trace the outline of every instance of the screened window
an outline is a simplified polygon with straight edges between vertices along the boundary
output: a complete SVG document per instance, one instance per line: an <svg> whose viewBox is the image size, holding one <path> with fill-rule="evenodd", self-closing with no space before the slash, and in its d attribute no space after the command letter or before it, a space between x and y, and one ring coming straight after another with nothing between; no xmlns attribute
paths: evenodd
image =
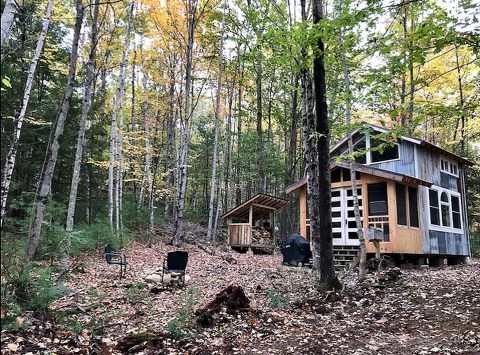
<svg viewBox="0 0 480 355"><path fill-rule="evenodd" d="M397 183L396 186L396 192L397 214L397 223L400 225L407 225L407 209L406 190L405 186Z"/></svg>
<svg viewBox="0 0 480 355"><path fill-rule="evenodd" d="M408 187L408 194L409 208L410 226L413 227L419 227L419 220L418 207L417 192L417 188L415 187Z"/></svg>
<svg viewBox="0 0 480 355"><path fill-rule="evenodd" d="M331 182L333 183L340 182L341 180L341 169L337 168L338 169L333 169L331 172Z"/></svg>
<svg viewBox="0 0 480 355"><path fill-rule="evenodd" d="M368 184L368 210L370 216L381 215L388 215L387 196L387 183L378 183L376 184Z"/></svg>
<svg viewBox="0 0 480 355"><path fill-rule="evenodd" d="M418 205L417 198L417 187L408 187L402 184L396 183L396 192L397 214L397 224L406 226L415 227L419 227Z"/></svg>

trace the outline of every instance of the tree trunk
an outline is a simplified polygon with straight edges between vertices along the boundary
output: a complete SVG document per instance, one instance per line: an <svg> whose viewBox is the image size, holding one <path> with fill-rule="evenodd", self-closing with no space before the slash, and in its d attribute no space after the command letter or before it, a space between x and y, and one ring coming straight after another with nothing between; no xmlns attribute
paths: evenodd
<svg viewBox="0 0 480 355"><path fill-rule="evenodd" d="M1 185L1 202L0 223L0 227L2 227L6 213L6 208L9 189L12 177L19 144L21 131L27 108L38 61L42 51L51 18L53 6L53 0L50 0L47 6L46 16L43 21L42 29L38 39L35 51L30 65L23 95L23 98L19 114L15 121L14 131L13 132L12 143L6 158ZM3 41L3 28L4 20L2 15L2 43ZM12 6L7 3L4 10L4 15L7 10L7 6Z"/></svg>
<svg viewBox="0 0 480 355"><path fill-rule="evenodd" d="M17 14L18 10L17 2L14 0L6 0L3 12L1 18L1 39L0 46L2 50L7 47L9 40L11 31L13 27L16 14ZM50 3L47 8L47 14L48 12L48 8L51 8ZM2 61L4 57L4 53L2 53Z"/></svg>
<svg viewBox="0 0 480 355"><path fill-rule="evenodd" d="M76 0L76 19L72 45L72 49L67 83L62 101L61 102L60 110L56 118L53 126L43 170L39 184L39 189L36 206L34 214L34 219L28 241L25 267L32 261L37 249L40 239L44 212L48 196L51 189L51 185L60 146L59 140L63 133L65 123L70 105L70 101L73 93L78 53L78 44L83 20L84 10L82 4L82 0Z"/></svg>
<svg viewBox="0 0 480 355"><path fill-rule="evenodd" d="M218 143L219 130L220 114L221 93L223 62L223 47L224 39L225 19L225 15L227 4L224 0L224 7L222 17L221 33L219 51L219 68L217 84L216 105L215 110L214 139L213 157L212 168L212 174L210 194L209 209L208 225L207 234L207 239L213 242L215 237L212 237L212 227L214 215L214 205L215 191L216 175L217 165Z"/></svg>
<svg viewBox="0 0 480 355"><path fill-rule="evenodd" d="M63 281L68 269L68 265L71 245L71 240L74 224L74 219L78 187L80 176L81 163L83 154L83 150L85 143L86 124L91 105L92 91L94 77L97 42L97 24L99 9L99 4L100 0L95 0L93 12L91 39L91 46L87 66L87 71L84 86L84 92L82 106L82 111L80 121L80 125L78 133L76 151L70 191L65 230L67 234L62 259L62 265L61 280Z"/></svg>
<svg viewBox="0 0 480 355"><path fill-rule="evenodd" d="M331 185L330 172L329 131L328 112L326 94L326 75L324 61L324 44L321 37L317 38L317 50L314 59L314 80L316 112L316 128L319 170L318 179L318 200L313 202L319 205L319 221L320 219L319 235L314 236L314 249L319 250L319 254L320 258L319 263L319 283L328 289L341 287L335 273L333 258L332 223L331 216ZM323 18L323 0L313 0L313 23L318 26Z"/></svg>
<svg viewBox="0 0 480 355"><path fill-rule="evenodd" d="M151 156L150 133L150 126L148 114L148 106L147 95L148 81L146 68L145 63L143 47L144 43L144 31L142 31L141 36L140 48L141 62L141 66L143 75L143 86L142 90L143 98L142 112L144 120L144 128L145 150L146 148L145 157L145 172L147 183L148 204L149 218L149 233L152 233L154 228L154 219L153 198L154 200L153 191L153 184L151 164Z"/></svg>
<svg viewBox="0 0 480 355"><path fill-rule="evenodd" d="M354 213L360 247L359 280L360 281L364 281L366 276L366 248L362 222L360 214L357 185L355 160L351 157L354 151L351 131L349 131L347 136L350 159L350 165L352 188L352 194L354 206ZM351 97L350 80L345 51L343 33L340 29L339 39L340 41L340 52L343 72L344 76L345 94L345 99L346 103L345 108L345 120L347 125L351 125ZM340 16L342 16L343 8L343 0L339 0L339 10Z"/></svg>
<svg viewBox="0 0 480 355"><path fill-rule="evenodd" d="M178 163L179 176L178 185L178 192L176 204L176 212L174 236L172 241L173 245L177 246L181 245L181 239L183 235L183 217L185 205L185 199L187 183L187 169L188 151L190 139L190 121L193 111L191 105L192 73L193 50L194 40L194 35L196 24L196 13L198 4L198 0L193 0L187 4L187 26L188 32L187 41L185 87L185 111L183 126L183 131L180 138L180 147Z"/></svg>
<svg viewBox="0 0 480 355"><path fill-rule="evenodd" d="M174 54L171 62L169 82L169 107L167 119L167 143L166 147L165 170L166 175L165 180L166 189L172 190L172 161L173 149L175 138L175 102L174 98L175 88L175 69L176 55ZM172 208L172 201L171 197L167 194L165 201L165 217L168 221L172 216L171 210Z"/></svg>
<svg viewBox="0 0 480 355"><path fill-rule="evenodd" d="M123 167L122 162L123 158L122 154L123 136L123 104L124 86L126 70L126 59L128 52L130 41L130 35L132 19L135 2L132 0L129 5L128 19L125 37L124 52L123 50L120 65L118 81L119 81L114 100L114 105L112 115L110 155L109 176L109 216L112 229L121 237L121 233L122 223L121 219L122 211L122 187ZM113 210L115 207L115 226L113 229ZM113 178L115 165L117 168L115 182ZM117 110L119 115L118 124L118 132L117 129Z"/></svg>
<svg viewBox="0 0 480 355"><path fill-rule="evenodd" d="M461 154L464 155L465 151L465 115L463 111L464 107L464 101L462 79L460 70L460 66L458 52L458 46L456 43L455 46L456 66L457 72L457 78L459 86L460 103L461 115L459 119L461 120L461 133L460 138ZM458 129L459 121L458 119L454 133L454 140L456 140L457 133Z"/></svg>

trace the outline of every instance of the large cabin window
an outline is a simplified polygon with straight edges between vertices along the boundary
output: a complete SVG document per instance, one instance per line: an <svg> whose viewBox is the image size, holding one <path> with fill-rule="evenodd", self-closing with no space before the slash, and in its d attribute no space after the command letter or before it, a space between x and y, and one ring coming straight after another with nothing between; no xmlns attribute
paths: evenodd
<svg viewBox="0 0 480 355"><path fill-rule="evenodd" d="M443 189L429 189L430 221L431 225L449 229L462 229L461 221L460 202L460 197L458 193Z"/></svg>
<svg viewBox="0 0 480 355"><path fill-rule="evenodd" d="M388 145L384 141L370 137L370 149L372 149L370 152L370 162L375 163L399 159L399 147L396 143L392 146Z"/></svg>
<svg viewBox="0 0 480 355"><path fill-rule="evenodd" d="M377 216L388 215L387 192L387 183L378 183L374 184L368 184L368 216Z"/></svg>

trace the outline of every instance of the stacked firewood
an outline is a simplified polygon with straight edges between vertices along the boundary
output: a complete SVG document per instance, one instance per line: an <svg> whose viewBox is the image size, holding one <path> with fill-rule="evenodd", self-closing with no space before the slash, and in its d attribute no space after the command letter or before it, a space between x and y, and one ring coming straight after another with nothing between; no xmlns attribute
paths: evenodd
<svg viewBox="0 0 480 355"><path fill-rule="evenodd" d="M262 227L254 227L252 230L252 244L267 245L269 245L273 243L273 239L269 231L268 231Z"/></svg>

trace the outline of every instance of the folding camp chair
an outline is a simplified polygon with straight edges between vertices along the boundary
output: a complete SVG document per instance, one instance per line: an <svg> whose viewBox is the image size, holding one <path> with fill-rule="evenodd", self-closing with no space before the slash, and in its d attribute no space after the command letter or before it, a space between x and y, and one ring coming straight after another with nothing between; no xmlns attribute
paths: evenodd
<svg viewBox="0 0 480 355"><path fill-rule="evenodd" d="M115 252L110 244L106 244L104 250L105 258L107 263L110 264L119 265L120 267L120 278L124 277L126 272L126 265L129 263L126 261L126 257L125 254L119 252Z"/></svg>
<svg viewBox="0 0 480 355"><path fill-rule="evenodd" d="M177 251L169 251L164 259L162 270L162 282L163 284L165 274L177 274L182 282L183 286L185 283L185 270L187 265L188 259L188 251L179 250Z"/></svg>

